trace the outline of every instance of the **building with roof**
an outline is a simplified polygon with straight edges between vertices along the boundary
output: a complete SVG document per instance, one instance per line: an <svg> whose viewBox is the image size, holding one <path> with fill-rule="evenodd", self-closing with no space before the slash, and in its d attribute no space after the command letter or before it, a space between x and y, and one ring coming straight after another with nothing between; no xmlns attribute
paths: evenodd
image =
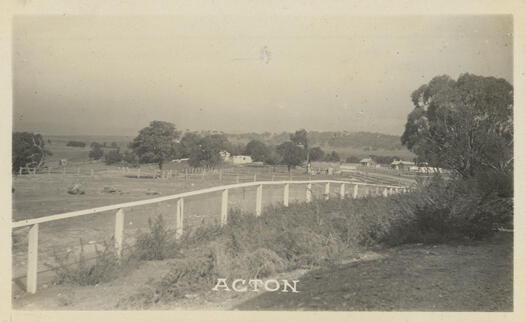
<svg viewBox="0 0 525 322"><path fill-rule="evenodd" d="M376 166L376 162L371 158L365 158L359 161L359 162L361 166L370 167L374 167Z"/></svg>
<svg viewBox="0 0 525 322"><path fill-rule="evenodd" d="M398 170L405 170L407 171L411 169L411 167L415 166L415 164L414 162L399 160L394 160L391 164L391 168Z"/></svg>

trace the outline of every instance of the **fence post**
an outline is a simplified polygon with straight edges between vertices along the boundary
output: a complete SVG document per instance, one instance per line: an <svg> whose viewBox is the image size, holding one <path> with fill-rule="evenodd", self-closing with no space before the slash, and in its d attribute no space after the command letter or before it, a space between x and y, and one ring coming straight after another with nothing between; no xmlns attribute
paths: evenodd
<svg viewBox="0 0 525 322"><path fill-rule="evenodd" d="M38 240L39 224L34 224L30 229L28 233L28 250L27 273L27 278L26 288L27 292L34 294L37 289L37 277L38 255Z"/></svg>
<svg viewBox="0 0 525 322"><path fill-rule="evenodd" d="M345 185L343 182L340 186L340 199L344 199L345 197Z"/></svg>
<svg viewBox="0 0 525 322"><path fill-rule="evenodd" d="M325 190L324 194L325 200L329 200L330 196L330 183L326 183L325 186Z"/></svg>
<svg viewBox="0 0 525 322"><path fill-rule="evenodd" d="M118 256L119 260L122 254L123 237L124 231L124 213L123 209L118 209L115 216L115 231L114 235L115 243L115 247L117 254L117 258Z"/></svg>
<svg viewBox="0 0 525 322"><path fill-rule="evenodd" d="M229 195L228 189L224 189L222 193L221 211L221 215L220 222L221 226L225 226L227 224L228 210L228 193Z"/></svg>
<svg viewBox="0 0 525 322"><path fill-rule="evenodd" d="M389 195L390 195L394 194L394 190L391 186L389 189Z"/></svg>
<svg viewBox="0 0 525 322"><path fill-rule="evenodd" d="M289 203L289 185L287 182L284 186L283 204L286 207L288 207Z"/></svg>
<svg viewBox="0 0 525 322"><path fill-rule="evenodd" d="M20 167L19 170L19 174L21 177L22 173L22 167Z"/></svg>
<svg viewBox="0 0 525 322"><path fill-rule="evenodd" d="M184 207L184 200L185 199L181 198L177 200L176 209L176 231L175 235L176 239L180 238L182 236L183 232L183 227Z"/></svg>
<svg viewBox="0 0 525 322"><path fill-rule="evenodd" d="M312 196L312 187L311 183L308 183L306 189L306 202L311 202Z"/></svg>
<svg viewBox="0 0 525 322"><path fill-rule="evenodd" d="M383 197L387 197L388 195L388 191L386 187L383 191Z"/></svg>
<svg viewBox="0 0 525 322"><path fill-rule="evenodd" d="M358 195L358 184L356 184L354 185L353 194L353 199L356 199Z"/></svg>
<svg viewBox="0 0 525 322"><path fill-rule="evenodd" d="M259 185L257 188L256 201L256 216L260 216L262 211L262 185Z"/></svg>

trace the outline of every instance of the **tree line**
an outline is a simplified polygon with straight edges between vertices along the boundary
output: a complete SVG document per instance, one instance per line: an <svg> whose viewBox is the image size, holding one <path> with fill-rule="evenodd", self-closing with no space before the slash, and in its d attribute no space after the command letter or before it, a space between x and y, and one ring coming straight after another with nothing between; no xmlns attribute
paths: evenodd
<svg viewBox="0 0 525 322"><path fill-rule="evenodd" d="M258 140L252 140L245 145L239 143L235 144L230 142L226 135L217 133L204 135L197 132L186 132L183 136L173 123L162 121L152 121L149 126L143 128L129 145L127 151L121 152L119 148L104 153L100 144L92 144L92 149L89 154L90 158L97 160L103 158L107 164L125 162L136 165L143 163L156 163L161 170L165 162L176 159L187 159L190 166L211 168L220 166L224 159L224 153L231 155L250 155L253 161L271 165L284 164L291 169L308 162L321 160L336 162L340 161L339 155L334 151L326 153L319 147L310 148L308 144L308 133L303 129L297 131L289 136L289 140L277 145L268 145Z"/></svg>

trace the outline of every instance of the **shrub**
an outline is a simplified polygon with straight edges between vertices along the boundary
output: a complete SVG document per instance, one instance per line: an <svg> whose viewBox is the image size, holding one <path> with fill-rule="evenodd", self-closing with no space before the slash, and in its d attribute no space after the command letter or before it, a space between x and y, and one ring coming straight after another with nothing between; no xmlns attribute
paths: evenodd
<svg viewBox="0 0 525 322"><path fill-rule="evenodd" d="M66 145L66 146L77 147L85 147L86 145L86 143L85 142L77 141L68 141Z"/></svg>
<svg viewBox="0 0 525 322"><path fill-rule="evenodd" d="M175 255L177 249L173 237L173 232L168 229L162 215L158 215L154 220L148 219L149 232L140 234L135 245L135 252L139 259L144 260L162 260Z"/></svg>
<svg viewBox="0 0 525 322"><path fill-rule="evenodd" d="M104 157L105 157L105 162L108 166L109 165L121 162L122 160L122 156L117 148L116 150L112 150L106 153Z"/></svg>
<svg viewBox="0 0 525 322"><path fill-rule="evenodd" d="M332 151L330 154L326 154L324 158L324 161L329 162L338 162L340 161L340 157L338 153L336 151Z"/></svg>
<svg viewBox="0 0 525 322"><path fill-rule="evenodd" d="M12 171L19 171L20 167L30 166L31 167L39 167L44 166L46 157L53 154L45 148L45 144L42 135L26 132L14 132L12 138Z"/></svg>
<svg viewBox="0 0 525 322"><path fill-rule="evenodd" d="M130 151L126 151L122 156L122 160L131 165L135 167L139 165L139 159L137 155L134 152Z"/></svg>
<svg viewBox="0 0 525 322"><path fill-rule="evenodd" d="M95 244L95 257L87 260L82 239L80 239L80 250L78 258L71 260L71 251L64 255L60 255L55 252L54 257L57 265L53 266L48 264L56 273L55 283L60 284L69 283L79 285L94 285L111 280L117 277L120 268L118 259L115 248L109 243L104 242L101 250Z"/></svg>
<svg viewBox="0 0 525 322"><path fill-rule="evenodd" d="M104 154L104 153L101 148L100 145L95 145L89 153L88 155L89 157L90 158L94 160L98 160L102 158Z"/></svg>

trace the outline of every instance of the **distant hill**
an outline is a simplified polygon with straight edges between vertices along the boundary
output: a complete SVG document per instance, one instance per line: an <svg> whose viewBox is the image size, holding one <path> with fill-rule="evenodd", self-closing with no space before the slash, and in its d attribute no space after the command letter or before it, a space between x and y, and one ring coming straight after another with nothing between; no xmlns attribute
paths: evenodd
<svg viewBox="0 0 525 322"><path fill-rule="evenodd" d="M312 131L308 133L311 146L322 146L336 148L358 148L371 151L382 149L394 151L401 150L405 150L401 143L399 136L367 132L322 132ZM256 139L269 144L279 144L289 139L291 132L285 132L274 134L267 132L265 133L253 133L231 134L226 134L230 141L240 143L246 143L251 140Z"/></svg>
<svg viewBox="0 0 525 322"><path fill-rule="evenodd" d="M334 132L324 132L312 131L308 133L311 147L320 146L327 152L334 150L338 152L342 158L352 156L361 158L373 155L382 156L394 156L406 160L413 160L414 154L401 145L399 136L367 132L358 132L352 133L344 131ZM74 161L80 161L87 160L91 142L106 143L108 149L114 141L123 151L127 149L128 143L132 141L134 137L130 136L117 136L75 135L68 136L62 135L50 135L44 136L47 146L53 153L49 160L57 160L64 158ZM203 135L210 134L222 134L226 135L229 141L235 144L245 145L250 141L256 139L270 145L277 145L289 140L291 132L272 133L268 132L262 133L249 133L231 134L214 131L202 131L199 133ZM68 147L66 145L69 140L81 141L86 143L86 148Z"/></svg>

